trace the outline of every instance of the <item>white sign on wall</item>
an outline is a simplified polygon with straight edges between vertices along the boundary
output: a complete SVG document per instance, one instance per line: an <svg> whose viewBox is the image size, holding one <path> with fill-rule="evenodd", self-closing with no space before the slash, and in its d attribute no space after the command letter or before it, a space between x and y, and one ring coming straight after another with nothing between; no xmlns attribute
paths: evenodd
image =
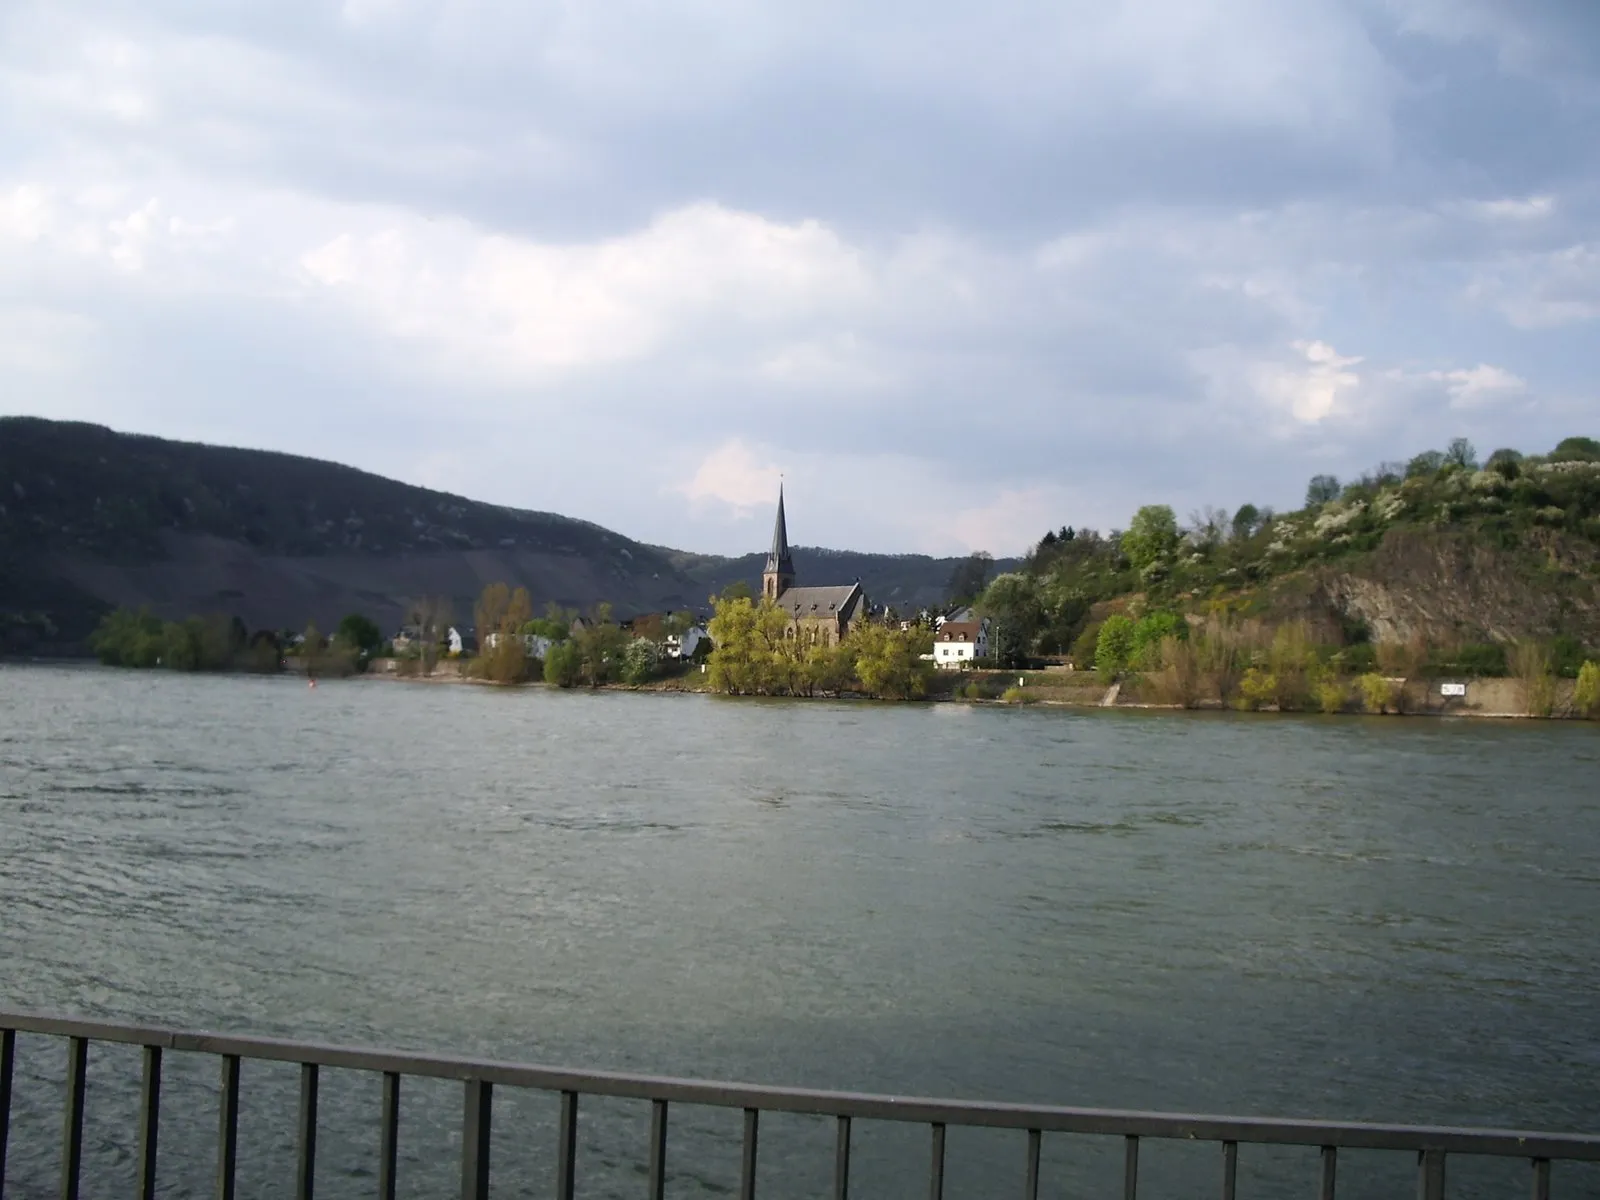
<svg viewBox="0 0 1600 1200"><path fill-rule="evenodd" d="M1468 686L1464 683L1451 683L1447 682L1440 685L1440 695L1447 696L1464 697Z"/></svg>

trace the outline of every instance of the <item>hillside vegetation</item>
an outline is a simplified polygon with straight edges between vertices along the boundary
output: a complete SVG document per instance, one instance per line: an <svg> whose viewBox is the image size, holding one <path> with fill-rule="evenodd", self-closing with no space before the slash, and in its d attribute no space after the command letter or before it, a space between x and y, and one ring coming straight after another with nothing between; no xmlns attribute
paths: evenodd
<svg viewBox="0 0 1600 1200"><path fill-rule="evenodd" d="M1436 658L1467 653L1506 670L1505 647L1541 643L1569 675L1600 642L1600 441L1577 436L1536 457L1499 449L1482 462L1463 439L1405 462L1384 463L1351 482L1320 475L1310 482L1304 508L1280 514L1247 503L1231 513L1214 509L1193 513L1185 525L1165 505L1141 508L1125 529L1106 534L1067 527L1046 533L1019 568L993 579L980 604L999 624L1002 659L1013 662L1037 654L1069 655L1086 664L1095 661L1107 617L1168 614L1176 621L1166 632L1183 638L1190 629L1257 627L1257 641L1271 642L1273 629L1293 624L1301 641L1326 648L1405 646Z"/></svg>

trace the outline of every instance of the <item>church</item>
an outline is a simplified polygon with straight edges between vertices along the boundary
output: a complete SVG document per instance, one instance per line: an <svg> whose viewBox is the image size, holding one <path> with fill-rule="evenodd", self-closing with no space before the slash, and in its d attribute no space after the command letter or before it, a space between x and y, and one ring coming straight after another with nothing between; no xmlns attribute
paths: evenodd
<svg viewBox="0 0 1600 1200"><path fill-rule="evenodd" d="M763 574L763 598L776 604L789 618L789 635L809 644L834 645L842 641L854 626L868 618L868 603L860 582L834 586L796 586L794 566L787 538L783 493L781 485L772 543Z"/></svg>

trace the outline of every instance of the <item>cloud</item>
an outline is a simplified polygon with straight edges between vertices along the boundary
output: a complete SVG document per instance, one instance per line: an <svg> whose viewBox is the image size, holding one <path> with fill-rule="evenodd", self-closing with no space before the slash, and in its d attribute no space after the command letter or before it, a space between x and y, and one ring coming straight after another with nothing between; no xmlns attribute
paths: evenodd
<svg viewBox="0 0 1600 1200"><path fill-rule="evenodd" d="M692 477L676 489L696 504L711 502L725 506L739 517L749 516L758 509L773 506L782 472L776 464L763 461L752 448L735 439L725 442L709 453L699 464Z"/></svg>
<svg viewBox="0 0 1600 1200"><path fill-rule="evenodd" d="M1140 503L1294 503L1312 472L1344 473L1463 435L1538 450L1595 410L1600 306L1600 97L1578 7L1386 0L1161 0L850 5L830 0L801 9L729 3L575 5L548 0L290 0L264 7L108 0L17 0L0 14L0 366L0 394L42 413L314 453L505 503L570 512L658 543L734 552L762 548L778 470L792 487L798 538L884 550L1017 551L1060 524L1118 526Z"/></svg>
<svg viewBox="0 0 1600 1200"><path fill-rule="evenodd" d="M1503 368L1486 364L1480 364L1471 368L1429 372L1427 378L1444 383L1452 408L1467 410L1487 407L1512 396L1519 395L1527 390L1527 382Z"/></svg>

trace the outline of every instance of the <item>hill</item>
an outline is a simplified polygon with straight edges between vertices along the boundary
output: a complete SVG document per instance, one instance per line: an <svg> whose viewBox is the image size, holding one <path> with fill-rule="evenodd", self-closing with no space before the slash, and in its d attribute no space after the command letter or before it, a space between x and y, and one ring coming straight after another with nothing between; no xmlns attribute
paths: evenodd
<svg viewBox="0 0 1600 1200"><path fill-rule="evenodd" d="M1138 510L1126 530L1105 535L1067 528L1044 535L1017 573L998 577L983 602L1012 629L1011 651L1088 650L1096 624L1111 613L1160 610L1277 625L1302 622L1322 645L1423 643L1435 649L1529 641L1600 648L1600 441L1573 437L1539 457L1500 449L1481 466L1465 441L1378 468L1345 485L1327 475L1312 479L1303 509L1281 515L1246 504L1234 513L1196 513L1182 529L1169 507L1151 506Z"/></svg>
<svg viewBox="0 0 1600 1200"><path fill-rule="evenodd" d="M348 612L363 612L388 630L403 622L408 604L421 596L445 597L462 620L487 582L526 586L536 602L583 608L605 600L621 614L705 606L708 595L736 579L758 583L761 557L723 558L648 546L596 525L555 514L500 507L401 483L342 465L279 453L196 444L122 433L87 424L0 417L0 651L78 647L102 614L112 608L147 606L166 619L211 613L240 617L249 628L298 628L313 620L326 629ZM956 560L802 551L802 569L818 577L863 578L873 596L893 604L938 602Z"/></svg>

